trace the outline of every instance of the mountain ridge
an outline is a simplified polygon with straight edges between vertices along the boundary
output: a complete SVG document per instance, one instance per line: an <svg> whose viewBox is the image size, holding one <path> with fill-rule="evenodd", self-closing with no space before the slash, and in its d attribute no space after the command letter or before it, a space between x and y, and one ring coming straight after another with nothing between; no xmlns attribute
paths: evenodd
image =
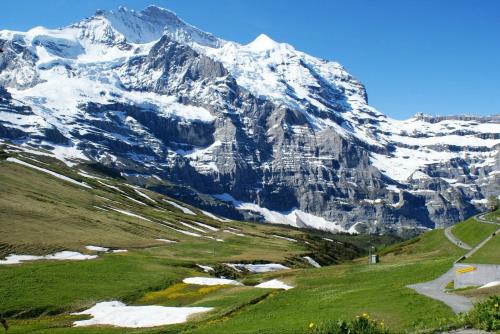
<svg viewBox="0 0 500 334"><path fill-rule="evenodd" d="M0 138L34 146L51 147L64 159L74 157L93 160L118 169L138 182L155 175L211 195L221 195L240 208L246 217L305 227L329 226L332 231L382 232L445 226L478 212L488 196L498 196L499 145L498 117L430 117L421 115L404 121L391 119L369 105L365 87L337 63L313 57L263 35L246 45L219 39L184 22L171 11L151 6L140 12L121 8L116 11L98 11L95 16L58 30L35 28L25 33L0 30L0 47L6 51L0 57L0 85L6 87L12 99L4 93L0 107ZM32 109L20 114L17 100ZM317 218L305 218L308 213Z"/></svg>

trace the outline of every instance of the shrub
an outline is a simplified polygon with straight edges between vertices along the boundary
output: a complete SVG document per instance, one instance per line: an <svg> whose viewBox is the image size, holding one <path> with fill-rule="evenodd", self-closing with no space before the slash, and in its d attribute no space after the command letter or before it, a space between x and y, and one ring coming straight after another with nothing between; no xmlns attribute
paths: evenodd
<svg viewBox="0 0 500 334"><path fill-rule="evenodd" d="M474 305L474 307L466 316L466 323L475 328L488 331L500 330L500 296L491 296L485 300Z"/></svg>
<svg viewBox="0 0 500 334"><path fill-rule="evenodd" d="M340 320L338 321L326 322L318 324L313 323L309 324L309 329L311 333L318 334L387 334L391 333L385 328L383 321L371 320L367 314L363 314L362 316L359 316L352 320L348 321Z"/></svg>

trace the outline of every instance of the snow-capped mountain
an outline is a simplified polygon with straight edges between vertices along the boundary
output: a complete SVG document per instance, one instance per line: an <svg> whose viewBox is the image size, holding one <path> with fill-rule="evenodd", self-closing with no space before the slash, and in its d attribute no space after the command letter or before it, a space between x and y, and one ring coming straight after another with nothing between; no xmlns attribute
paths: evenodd
<svg viewBox="0 0 500 334"><path fill-rule="evenodd" d="M245 45L219 39L188 24L166 9L151 6L139 12L122 8L115 11L98 11L94 16L62 29L34 28L26 32L0 30L0 85L4 87L0 91L0 138L25 146L43 148L69 163L75 159L93 160L118 169L131 179L142 182L153 175L191 188L232 204L248 217L296 226L355 232L397 230L440 227L454 223L478 211L488 196L500 194L500 116L484 117L463 116L449 117L416 116L405 121L391 119L369 105L365 88L338 63L317 58L299 51L289 44L279 43L264 35Z"/></svg>

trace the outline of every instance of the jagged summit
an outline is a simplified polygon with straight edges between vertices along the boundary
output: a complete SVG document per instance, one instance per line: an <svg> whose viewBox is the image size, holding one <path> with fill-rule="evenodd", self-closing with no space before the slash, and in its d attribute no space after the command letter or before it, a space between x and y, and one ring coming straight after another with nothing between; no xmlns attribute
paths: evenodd
<svg viewBox="0 0 500 334"><path fill-rule="evenodd" d="M201 45L216 47L222 42L212 35L184 22L173 12L167 9L151 5L142 10L138 11L121 6L116 10L97 10L95 16L87 20L82 21L84 25L95 20L104 25L108 25L123 35L129 43L147 43L159 39L163 34L168 33L185 41L191 40Z"/></svg>

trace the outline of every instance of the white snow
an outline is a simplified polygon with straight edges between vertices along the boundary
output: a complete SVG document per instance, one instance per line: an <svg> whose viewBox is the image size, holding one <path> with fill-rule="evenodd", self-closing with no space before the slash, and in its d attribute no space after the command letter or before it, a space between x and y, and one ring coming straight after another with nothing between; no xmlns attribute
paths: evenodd
<svg viewBox="0 0 500 334"><path fill-rule="evenodd" d="M135 199L127 195L123 194L123 196L127 198L127 199L143 206L147 206L147 204L138 200Z"/></svg>
<svg viewBox="0 0 500 334"><path fill-rule="evenodd" d="M185 207L175 202L169 200L165 200L164 198L164 201L177 208L178 209L180 209L183 213L192 215L196 215L193 211L188 208Z"/></svg>
<svg viewBox="0 0 500 334"><path fill-rule="evenodd" d="M228 219L221 218L209 212L201 210L202 213L207 216L213 219L223 222L228 222L232 220Z"/></svg>
<svg viewBox="0 0 500 334"><path fill-rule="evenodd" d="M179 223L184 226L196 231L203 233L206 233L206 231L200 228L194 226L190 224L180 221Z"/></svg>
<svg viewBox="0 0 500 334"><path fill-rule="evenodd" d="M184 278L183 283L189 284L200 285L207 285L211 286L216 285L236 285L240 286L244 284L237 281L229 279L218 278L206 277L190 277L185 279Z"/></svg>
<svg viewBox="0 0 500 334"><path fill-rule="evenodd" d="M259 284L254 287L258 288L275 289L281 289L288 290L293 288L293 286L288 285L277 279L272 279L274 280L267 281Z"/></svg>
<svg viewBox="0 0 500 334"><path fill-rule="evenodd" d="M308 256L305 256L302 258L306 259L308 263L312 265L312 266L316 268L320 268L322 266L312 258Z"/></svg>
<svg viewBox="0 0 500 334"><path fill-rule="evenodd" d="M154 240L159 241L166 243L177 243L177 241L170 240L162 238L159 238Z"/></svg>
<svg viewBox="0 0 500 334"><path fill-rule="evenodd" d="M191 222L199 226L207 229L211 231L219 231L219 229L214 227L207 224L202 223L198 222Z"/></svg>
<svg viewBox="0 0 500 334"><path fill-rule="evenodd" d="M107 207L107 208L120 213L133 217L138 218L149 222L153 222L151 220L142 216L125 210L119 209L112 207Z"/></svg>
<svg viewBox="0 0 500 334"><path fill-rule="evenodd" d="M154 203L156 203L156 201L149 196L144 193L140 191L136 188L134 188L135 192L139 195L145 198Z"/></svg>
<svg viewBox="0 0 500 334"><path fill-rule="evenodd" d="M225 265L226 265L237 271L246 270L252 273L263 273L283 270L287 270L291 268L289 268L280 264L273 263L263 264L241 264L225 263Z"/></svg>
<svg viewBox="0 0 500 334"><path fill-rule="evenodd" d="M115 249L117 250L113 250L110 252L115 253L125 253L129 251L125 249Z"/></svg>
<svg viewBox="0 0 500 334"><path fill-rule="evenodd" d="M110 249L108 248L103 247L99 246L89 245L84 247L88 250L99 252L106 252Z"/></svg>
<svg viewBox="0 0 500 334"><path fill-rule="evenodd" d="M354 234L359 234L359 232L358 232L356 227L361 224L363 223L361 222L357 222L351 226L347 231L347 233Z"/></svg>
<svg viewBox="0 0 500 334"><path fill-rule="evenodd" d="M117 191L123 194L125 194L125 192L117 187L112 185L110 185L106 183L102 182L98 180L97 182L109 188Z"/></svg>
<svg viewBox="0 0 500 334"><path fill-rule="evenodd" d="M12 254L6 257L5 260L0 260L0 265L5 264L18 264L22 262L28 261L43 260L83 260L94 259L98 257L97 255L87 255L72 251L62 251L53 254L49 254L44 256L24 255L20 255Z"/></svg>
<svg viewBox="0 0 500 334"><path fill-rule="evenodd" d="M500 286L500 281L494 281L490 282L480 287L480 289L482 288L486 288Z"/></svg>
<svg viewBox="0 0 500 334"><path fill-rule="evenodd" d="M484 198L485 199L472 199L470 202L473 204L479 204L484 205L488 204L488 199Z"/></svg>
<svg viewBox="0 0 500 334"><path fill-rule="evenodd" d="M186 322L191 315L210 311L213 308L205 307L176 307L154 306L128 306L121 302L117 301L111 301L107 302L101 302L89 309L78 313L72 313L75 315L91 315L93 319L75 321L74 326L108 325L120 327L140 328L141 327L151 327L172 324L176 324Z"/></svg>
<svg viewBox="0 0 500 334"><path fill-rule="evenodd" d="M15 163L37 170L51 175L62 180L87 188L91 189L93 188L85 183L79 182L66 176L60 174L47 169L36 166L23 161L15 158L10 157L5 160Z"/></svg>
<svg viewBox="0 0 500 334"><path fill-rule="evenodd" d="M238 210L242 210L254 212L261 214L265 220L271 223L289 225L301 228L311 228L333 232L346 232L337 222L331 222L321 217L316 216L294 208L288 212L279 212L270 210L259 206L253 203L245 203L234 199L231 195L225 193L213 195L212 196L220 200L233 203L233 204Z"/></svg>
<svg viewBox="0 0 500 334"><path fill-rule="evenodd" d="M179 229L173 227L168 225L164 225L164 226L177 232L183 234L194 237L201 237L203 236L197 233L187 231Z"/></svg>
<svg viewBox="0 0 500 334"><path fill-rule="evenodd" d="M89 178L99 180L104 180L106 179L102 178L89 174L82 170L81 169L78 173L78 174L87 178Z"/></svg>
<svg viewBox="0 0 500 334"><path fill-rule="evenodd" d="M208 273L209 272L213 272L214 270L214 268L210 266L204 265L196 264L197 266L203 270L203 271Z"/></svg>
<svg viewBox="0 0 500 334"><path fill-rule="evenodd" d="M238 236L242 236L240 237L246 236L246 235L242 233L236 232L226 229L224 229L223 232L232 234Z"/></svg>
<svg viewBox="0 0 500 334"><path fill-rule="evenodd" d="M295 239L291 238L278 235L272 234L274 235L270 235L272 236L276 238L277 238L293 242L299 242Z"/></svg>

